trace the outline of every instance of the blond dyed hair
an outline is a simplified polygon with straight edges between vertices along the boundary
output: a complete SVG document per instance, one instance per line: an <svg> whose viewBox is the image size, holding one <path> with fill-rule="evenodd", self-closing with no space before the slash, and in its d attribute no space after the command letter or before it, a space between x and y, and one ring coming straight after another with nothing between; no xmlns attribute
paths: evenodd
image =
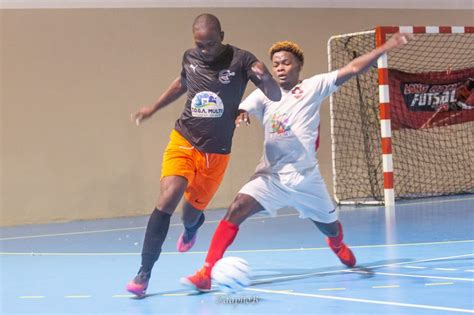
<svg viewBox="0 0 474 315"><path fill-rule="evenodd" d="M281 51L286 51L292 53L301 63L303 66L304 60L304 56L303 51L299 46L299 45L293 42L289 41L279 41L272 45L269 50L270 59L272 59L274 54Z"/></svg>

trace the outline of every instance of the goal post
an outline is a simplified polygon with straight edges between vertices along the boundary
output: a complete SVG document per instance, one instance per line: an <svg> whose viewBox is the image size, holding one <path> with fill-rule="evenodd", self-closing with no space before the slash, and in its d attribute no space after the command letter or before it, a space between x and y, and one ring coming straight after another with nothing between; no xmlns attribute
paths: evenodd
<svg viewBox="0 0 474 315"><path fill-rule="evenodd" d="M452 26L400 26L396 27L379 27L370 31L333 36L328 43L329 71L339 69L355 58L381 45L396 32L413 33L416 39L406 45L380 57L374 67L345 83L330 99L332 155L334 196L339 204L354 203L394 205L395 199L412 198L469 193L474 193L474 97L468 79L474 77L474 27ZM467 97L461 98L459 91L465 87L471 89Z"/></svg>

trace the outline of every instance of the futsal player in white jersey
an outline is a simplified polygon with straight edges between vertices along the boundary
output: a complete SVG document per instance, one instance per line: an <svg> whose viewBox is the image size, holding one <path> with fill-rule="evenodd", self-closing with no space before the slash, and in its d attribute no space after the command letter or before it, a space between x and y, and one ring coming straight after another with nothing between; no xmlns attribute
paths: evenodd
<svg viewBox="0 0 474 315"><path fill-rule="evenodd" d="M356 263L356 258L348 246L344 243L342 225L337 219L336 209L320 173L315 152L320 120L319 113L321 102L345 82L354 76L366 71L381 55L408 42L412 35L397 33L382 46L355 59L341 69L329 73L316 75L300 81L299 75L304 62L304 54L297 44L288 41L275 43L269 50L274 74L281 89L282 96L280 101L271 101L259 90L255 90L240 105L241 114L237 117L236 124L249 121L249 113L255 116L262 123L265 135L263 156L252 179L242 187L215 231L203 268L194 275L180 279L183 284L201 291L211 290L211 271L214 265L223 255L228 246L233 242L239 230L239 226L245 219L258 212L265 211L274 215L277 210L288 206L296 209L302 218L309 218L327 238L327 243L343 264L352 268Z"/></svg>

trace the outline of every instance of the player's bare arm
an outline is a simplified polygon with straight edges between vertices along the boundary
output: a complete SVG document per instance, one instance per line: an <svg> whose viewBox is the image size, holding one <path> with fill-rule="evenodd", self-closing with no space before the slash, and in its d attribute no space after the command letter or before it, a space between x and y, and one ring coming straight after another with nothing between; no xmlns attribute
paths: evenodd
<svg viewBox="0 0 474 315"><path fill-rule="evenodd" d="M336 82L335 83L338 87L344 83L354 76L367 71L372 64L376 62L379 57L393 49L400 47L406 44L409 40L413 39L413 35L404 33L396 33L385 43L381 46L375 49L370 52L359 57L355 59L339 70Z"/></svg>
<svg viewBox="0 0 474 315"><path fill-rule="evenodd" d="M184 94L187 90L186 81L180 76L174 80L163 94L159 98L154 105L142 107L139 111L131 115L131 120L138 125L144 120L152 116L155 112L164 107L170 104Z"/></svg>
<svg viewBox="0 0 474 315"><path fill-rule="evenodd" d="M280 88L277 83L273 78L271 74L263 63L259 61L255 61L252 65L251 69L253 73L258 79L257 87L262 90L263 93L271 100L276 102L281 100L281 92Z"/></svg>

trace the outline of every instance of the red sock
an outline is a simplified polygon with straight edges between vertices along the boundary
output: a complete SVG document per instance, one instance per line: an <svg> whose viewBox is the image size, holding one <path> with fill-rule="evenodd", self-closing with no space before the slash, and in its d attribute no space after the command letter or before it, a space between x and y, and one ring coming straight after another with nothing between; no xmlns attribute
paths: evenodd
<svg viewBox="0 0 474 315"><path fill-rule="evenodd" d="M213 236L211 243L205 262L205 266L210 272L217 261L222 258L225 251L233 242L238 232L239 228L238 226L230 222L225 220L221 220Z"/></svg>

